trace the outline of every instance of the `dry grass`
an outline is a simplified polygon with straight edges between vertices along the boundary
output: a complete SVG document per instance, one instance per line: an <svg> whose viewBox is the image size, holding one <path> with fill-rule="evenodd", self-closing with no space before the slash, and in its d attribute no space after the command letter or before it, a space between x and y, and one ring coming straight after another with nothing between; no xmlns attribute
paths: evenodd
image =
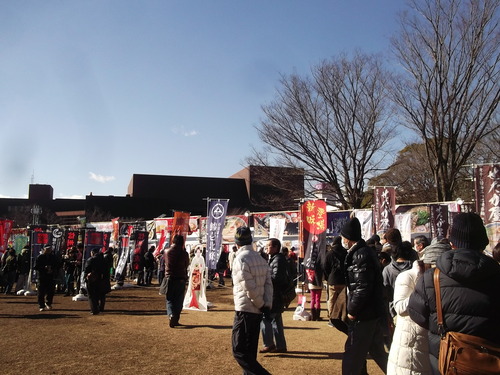
<svg viewBox="0 0 500 375"><path fill-rule="evenodd" d="M1 374L170 374L174 375L185 374L241 374L241 370L232 357L231 348L231 331L234 313L231 288L207 290L207 298L213 305L209 312L183 311L181 318L182 327L170 329L165 313L165 299L158 294L158 288L133 287L112 291L108 296L107 311L97 316L90 315L87 301L74 302L68 297L56 294L52 311L39 312L35 296L0 296L0 319L2 330L2 348L0 352ZM284 312L285 331L289 352L284 354L259 354L258 360L273 374L340 374L345 335L327 326L325 321L310 322L292 321L293 309ZM369 359L368 368L370 374L383 374L374 362Z"/></svg>

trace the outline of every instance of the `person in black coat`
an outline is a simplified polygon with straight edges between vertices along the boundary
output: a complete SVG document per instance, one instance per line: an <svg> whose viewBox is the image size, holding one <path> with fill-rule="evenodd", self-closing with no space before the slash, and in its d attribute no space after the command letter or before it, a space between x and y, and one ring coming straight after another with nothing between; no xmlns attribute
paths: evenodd
<svg viewBox="0 0 500 375"><path fill-rule="evenodd" d="M346 275L346 284L348 288L347 309L347 316L349 320L348 337L345 346L345 351L342 362L342 374L360 374L363 370L368 352L385 374L387 366L388 354L385 350L382 324L385 312L385 301L383 297L383 286L381 270L375 250L367 246L365 242L361 237L361 225L357 218L353 216L344 226L341 231L342 241L342 246L349 250L345 259Z"/></svg>
<svg viewBox="0 0 500 375"><path fill-rule="evenodd" d="M104 275L106 268L103 255L98 247L91 250L91 257L86 262L84 271L86 279L89 302L92 315L96 315L104 310L106 294L104 280Z"/></svg>
<svg viewBox="0 0 500 375"><path fill-rule="evenodd" d="M324 265L324 270L328 285L328 299L327 304L328 314L331 324L335 326L338 329L347 334L347 326L342 322L332 321L332 316L333 308L340 294L345 287L346 282L345 279L345 259L348 251L342 247L341 238L340 236L336 236L333 241L331 250L326 253Z"/></svg>
<svg viewBox="0 0 500 375"><path fill-rule="evenodd" d="M152 280L154 271L156 264L154 256L155 246L151 246L145 254L144 256L145 274L145 284L146 286L150 286L152 284Z"/></svg>
<svg viewBox="0 0 500 375"><path fill-rule="evenodd" d="M221 251L219 258L216 264L216 267L218 275L218 280L219 278L218 285L219 287L225 286L224 275L228 267L228 255L229 257L228 251L227 253L223 247Z"/></svg>
<svg viewBox="0 0 500 375"><path fill-rule="evenodd" d="M442 308L445 326L448 331L458 332L480 337L500 345L500 265L493 259L483 253L484 248L488 245L489 241L481 218L476 213L460 213L454 218L450 234L451 251L444 252L436 261L436 266L440 271L440 281ZM410 296L408 309L411 319L424 328L429 329L429 353L432 370L434 374L439 374L438 367L438 359L440 338L438 334L435 291L433 280L434 269L430 269L418 280L414 293Z"/></svg>
<svg viewBox="0 0 500 375"><path fill-rule="evenodd" d="M280 252L281 248L281 242L275 238L270 238L267 242L265 250L269 257L268 263L271 270L271 278L273 286L273 296L272 307L269 313L265 314L261 323L261 328L264 347L260 351L260 353L274 352L277 353L283 353L287 352L287 346L284 331L282 316L284 308L283 294L291 280L288 271L288 265L285 256Z"/></svg>
<svg viewBox="0 0 500 375"><path fill-rule="evenodd" d="M51 245L47 245L43 248L43 252L36 259L34 268L38 273L38 302L40 311L48 310L52 309L53 298L55 293L55 276L57 273L58 262L56 256L53 254Z"/></svg>

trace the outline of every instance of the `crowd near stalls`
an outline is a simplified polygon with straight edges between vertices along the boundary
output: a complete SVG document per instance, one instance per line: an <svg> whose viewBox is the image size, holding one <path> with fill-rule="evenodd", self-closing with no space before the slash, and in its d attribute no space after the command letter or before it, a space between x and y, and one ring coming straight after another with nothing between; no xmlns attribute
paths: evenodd
<svg viewBox="0 0 500 375"><path fill-rule="evenodd" d="M40 225L23 230L11 230L1 259L1 292L7 294L37 295L39 312L52 310L54 297L58 293L75 299L80 294L89 300L90 313L94 315L105 312L106 294L112 291L112 285L123 286L126 282L145 287L159 286L166 299L166 309L171 328L179 327L182 310L191 308L207 311L205 289L232 286L235 303L235 324L233 328L233 355L244 370L268 373L257 361L257 353L284 353L299 343L287 342L282 313L288 306L288 289L299 295L293 319L323 321L325 329L335 328L347 335L342 364L343 374L365 373L368 353L384 373L438 373L439 341L432 276L437 267L442 277L444 315L450 329L486 339L498 347L500 343L500 286L499 243L493 244L481 216L471 212L451 212L449 224L444 232L435 231L431 212L428 220L407 220L414 225L387 228L377 234L374 230L377 224L372 211L335 212L327 214L324 201L310 201L298 212L259 213L248 216L225 217L220 228L207 218L185 216L183 220L172 218L155 219L149 222L122 223L118 220L107 223L90 223L84 228L47 227ZM413 207L402 215L422 219L422 207ZM213 228L220 229L218 242L214 240ZM257 349L261 332L263 347Z"/></svg>

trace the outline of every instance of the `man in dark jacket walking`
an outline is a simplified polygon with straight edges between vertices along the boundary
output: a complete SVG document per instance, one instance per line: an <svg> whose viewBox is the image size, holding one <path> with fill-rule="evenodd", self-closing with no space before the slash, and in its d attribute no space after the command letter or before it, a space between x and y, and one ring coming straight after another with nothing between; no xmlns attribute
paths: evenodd
<svg viewBox="0 0 500 375"><path fill-rule="evenodd" d="M265 314L261 323L261 328L264 347L260 351L260 353L266 353L270 352L279 353L283 353L287 352L287 348L284 331L282 316L284 309L283 294L288 285L291 281L288 272L288 265L284 255L280 252L281 248L281 242L275 238L270 238L267 242L265 250L269 257L268 263L271 271L271 278L273 286L273 299L271 311Z"/></svg>
<svg viewBox="0 0 500 375"><path fill-rule="evenodd" d="M361 225L357 218L353 216L344 226L341 231L343 248L349 249L345 261L347 286L348 290L347 310L349 321L348 334L342 364L342 375L360 374L365 364L367 353L369 353L373 359L382 370L386 373L388 355L384 347L383 333L381 325L386 310L384 305L382 275L378 260L374 249L367 246L365 242L361 237Z"/></svg>
<svg viewBox="0 0 500 375"><path fill-rule="evenodd" d="M474 213L460 213L454 218L450 234L450 243L453 250L444 252L436 261L436 266L440 271L440 281L442 308L445 325L448 331L458 332L480 337L496 343L500 344L500 274L500 265L493 259L482 253L489 242L481 217ZM408 309L411 319L421 326L429 330L429 353L432 370L434 374L439 374L438 367L438 359L440 339L437 327L436 300L433 279L434 269L429 269L417 282L414 293L410 296Z"/></svg>
<svg viewBox="0 0 500 375"><path fill-rule="evenodd" d="M52 309L53 298L55 293L55 282L54 278L57 270L58 264L56 256L52 252L52 245L45 245L43 251L36 259L34 268L38 273L38 302L40 311L48 310Z"/></svg>
<svg viewBox="0 0 500 375"><path fill-rule="evenodd" d="M187 270L189 266L189 256L184 247L184 237L178 234L173 237L172 245L165 253L165 275L168 279L167 284L166 302L167 314L170 320L169 325L172 328L180 325L179 320L183 305L184 296L186 287L187 274Z"/></svg>
<svg viewBox="0 0 500 375"><path fill-rule="evenodd" d="M92 315L96 315L104 310L106 293L104 276L106 269L103 253L101 253L99 248L96 247L91 250L91 257L86 262L84 270L86 279L89 302Z"/></svg>

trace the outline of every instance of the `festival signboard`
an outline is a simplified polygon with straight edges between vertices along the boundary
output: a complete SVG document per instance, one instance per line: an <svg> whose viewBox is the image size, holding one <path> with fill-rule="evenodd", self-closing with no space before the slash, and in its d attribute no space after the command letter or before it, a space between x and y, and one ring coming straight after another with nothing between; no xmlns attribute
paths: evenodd
<svg viewBox="0 0 500 375"><path fill-rule="evenodd" d="M268 238L271 236L270 233L271 220L278 219L284 219L285 223L283 233L284 236L297 236L299 233L299 225L301 217L300 211L279 211L275 212L268 212L252 213L253 220L254 226L254 238Z"/></svg>
<svg viewBox="0 0 500 375"><path fill-rule="evenodd" d="M314 279L314 275L317 265L321 264L326 252L326 237L327 221L326 202L323 200L310 200L301 203L301 217L303 218L301 222L301 255L304 259L303 263L309 280Z"/></svg>
<svg viewBox="0 0 500 375"><path fill-rule="evenodd" d="M391 186L374 187L374 202L373 211L375 231L377 234L385 232L390 228L394 227L395 206L396 200L395 187Z"/></svg>
<svg viewBox="0 0 500 375"><path fill-rule="evenodd" d="M480 215L484 222L490 242L490 248L496 245L500 239L500 164L491 164L487 165L477 166L475 170L476 210Z"/></svg>
<svg viewBox="0 0 500 375"><path fill-rule="evenodd" d="M433 204L429 205L431 230L432 238L448 238L449 223L449 214L447 205Z"/></svg>
<svg viewBox="0 0 500 375"><path fill-rule="evenodd" d="M207 246L206 251L206 265L209 270L216 269L216 265L221 252L222 236L222 231L224 227L228 204L228 199L209 199L208 204L207 229L206 242Z"/></svg>

